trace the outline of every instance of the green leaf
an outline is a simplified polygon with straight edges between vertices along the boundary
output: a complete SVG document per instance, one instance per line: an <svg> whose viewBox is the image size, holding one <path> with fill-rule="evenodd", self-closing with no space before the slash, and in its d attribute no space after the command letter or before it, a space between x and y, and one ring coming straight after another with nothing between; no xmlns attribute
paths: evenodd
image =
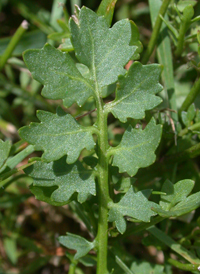
<svg viewBox="0 0 200 274"><path fill-rule="evenodd" d="M127 266L118 256L115 256L116 262L120 267L126 274L134 274Z"/></svg>
<svg viewBox="0 0 200 274"><path fill-rule="evenodd" d="M196 193L191 195L184 200L183 200L174 207L173 206L172 210L176 216L179 216L190 212L196 209L200 206L200 192L198 192Z"/></svg>
<svg viewBox="0 0 200 274"><path fill-rule="evenodd" d="M194 9L192 5L190 5L192 4L188 5L184 8L183 12L182 21L187 22L189 25L190 21L194 15Z"/></svg>
<svg viewBox="0 0 200 274"><path fill-rule="evenodd" d="M143 65L138 62L134 62L125 76L119 77L119 83L116 94L116 99L110 103L106 105L106 109L111 112L117 118L122 122L126 122L128 118L141 119L145 117L145 111L152 109L158 105L162 102L161 98L154 95L162 90L162 86L159 84L159 80L161 71L161 66L156 64L148 65Z"/></svg>
<svg viewBox="0 0 200 274"><path fill-rule="evenodd" d="M62 18L63 14L63 9L66 3L66 0L54 0L53 3L52 8L50 21L50 25L53 26L56 31L60 31L61 30L60 26L57 21L58 20L61 18Z"/></svg>
<svg viewBox="0 0 200 274"><path fill-rule="evenodd" d="M172 54L171 43L168 31L164 23L163 25L162 23L158 38L157 44L157 48L156 50L159 63L163 66L162 77L162 78L164 85L164 89L162 93L160 95L165 103L167 107L176 111L177 111L176 101L176 97L174 84L174 80L173 61ZM162 0L149 0L148 3L149 3L150 13L152 25L154 28L156 20L156 19L159 13L162 4ZM174 32L176 33L175 37L178 37L178 31L169 23L169 19L167 13L166 13L164 17L164 18L160 15L161 19L163 18L167 25L171 29L174 34ZM170 113L170 114L173 120L176 121L178 120L177 115L177 113L173 112Z"/></svg>
<svg viewBox="0 0 200 274"><path fill-rule="evenodd" d="M131 40L132 34L131 24L127 19L117 22L113 27L109 29L107 22L104 17L100 17L94 12L84 7L83 7L78 15L72 19L70 19L71 37L72 43L75 50L77 59L91 70L91 78L98 86L100 88L113 83L117 81L119 75L125 73L124 65L128 62L136 50L137 46L128 46ZM99 90L97 96L101 95Z"/></svg>
<svg viewBox="0 0 200 274"><path fill-rule="evenodd" d="M167 179L163 185L162 189L163 190L161 191L166 193L166 195L161 195L161 199L160 204L163 210L168 210L173 207L178 203L183 200L184 201L188 195L189 195L192 190L194 186L194 181L190 180L182 180L178 182L175 184L172 183L168 180Z"/></svg>
<svg viewBox="0 0 200 274"><path fill-rule="evenodd" d="M56 190L57 190L57 186L48 187L44 186L45 187L40 186L36 186L32 184L29 188L32 193L34 194L36 199L47 203L54 206L61 206L66 205L66 204L71 202L71 199L70 199L66 202L67 201L62 202L58 202L58 201L51 198L52 193Z"/></svg>
<svg viewBox="0 0 200 274"><path fill-rule="evenodd" d="M196 209L200 206L200 192L198 192L187 197L192 190L194 186L194 182L191 180L183 180L178 182L174 185L169 181L166 181L163 186L162 191L167 193L167 195L161 195L161 203L160 201L161 208L152 208L153 211L157 212L160 216L165 217L174 217L183 215L188 213Z"/></svg>
<svg viewBox="0 0 200 274"><path fill-rule="evenodd" d="M18 260L18 256L19 256L18 254L16 240L14 237L9 237L4 238L3 244L6 254L11 262L13 263L11 264L16 264Z"/></svg>
<svg viewBox="0 0 200 274"><path fill-rule="evenodd" d="M122 235L125 232L126 228L126 222L123 216L126 216L131 217L137 220L145 222L150 222L150 217L156 215L151 209L151 207L157 207L158 205L153 202L148 201L144 194L140 191L136 193L134 192L133 187L130 187L130 188L120 201L121 202L115 203L109 203L108 205L110 209L109 214L109 221L111 222L115 222L118 230Z"/></svg>
<svg viewBox="0 0 200 274"><path fill-rule="evenodd" d="M149 262L145 262L137 263L139 262L136 262L132 263L131 267L131 271L133 271L133 273L138 274L158 274L162 273L164 274L164 267L162 265L158 265L147 263Z"/></svg>
<svg viewBox="0 0 200 274"><path fill-rule="evenodd" d="M46 44L43 49L39 50L28 50L23 54L24 60L34 79L35 79L44 85L42 92L43 96L50 99L63 99L63 102L66 107L72 106L71 105L76 102L80 106L91 96L93 95L93 89L92 82L88 79L86 80L81 74L77 68L75 62L68 53L63 52L55 48L48 44Z"/></svg>
<svg viewBox="0 0 200 274"><path fill-rule="evenodd" d="M181 113L181 117L183 122L186 127L191 126L191 124L196 114L196 112L195 105L193 104L191 104L187 111L188 112L182 111Z"/></svg>
<svg viewBox="0 0 200 274"><path fill-rule="evenodd" d="M5 141L5 142L0 139L0 168L1 168L7 159L8 158L11 147L11 143L9 141Z"/></svg>
<svg viewBox="0 0 200 274"><path fill-rule="evenodd" d="M56 114L44 111L38 111L37 116L41 123L31 123L30 126L26 126L20 129L19 133L21 138L34 145L37 150L43 150L44 152L42 156L42 159L49 162L56 160L67 154L67 163L71 164L75 162L78 158L81 151L85 148L91 150L94 146L94 141L92 136L92 132L91 128L84 127L78 124L74 118L70 114L66 114L61 108L58 108Z"/></svg>
<svg viewBox="0 0 200 274"><path fill-rule="evenodd" d="M177 3L177 7L182 13L183 11L186 7L190 5L195 6L197 3L197 1L193 0L181 0Z"/></svg>
<svg viewBox="0 0 200 274"><path fill-rule="evenodd" d="M47 163L40 161L36 162L34 165L29 167L24 170L26 174L33 178L33 186L45 188L50 188L48 195L46 193L46 197L52 201L54 205L67 204L72 195L77 192L78 196L77 200L82 203L91 195L96 195L95 184L95 177L92 170L85 169L81 163L77 162L72 165L68 165L66 162L66 157L64 157L54 162ZM52 188L56 185L56 189Z"/></svg>
<svg viewBox="0 0 200 274"><path fill-rule="evenodd" d="M105 17L107 21L109 26L110 26L112 21L115 5L117 1L118 0L102 0L99 7L97 11L97 15L102 16L104 16Z"/></svg>
<svg viewBox="0 0 200 274"><path fill-rule="evenodd" d="M71 41L68 37L67 39L64 39L64 41L59 47L59 49L65 52L69 52L74 50L72 44L71 45Z"/></svg>
<svg viewBox="0 0 200 274"><path fill-rule="evenodd" d="M114 156L113 161L113 165L119 167L119 172L127 172L131 177L137 173L138 169L142 167L146 167L150 165L154 162L156 158L155 151L160 141L162 130L162 125L156 125L154 118L153 117L144 130L140 129L133 129L130 125L125 132L122 138L121 142L117 147L109 149L108 154Z"/></svg>
<svg viewBox="0 0 200 274"><path fill-rule="evenodd" d="M77 250L77 252L74 257L75 260L77 260L86 255L90 250L94 248L94 243L92 242L87 241L86 239L77 235L69 233L67 233L67 236L60 236L58 239L61 244L70 249Z"/></svg>
<svg viewBox="0 0 200 274"><path fill-rule="evenodd" d="M130 20L132 34L130 44L132 46L136 46L137 48L135 52L131 58L133 60L138 60L140 57L140 53L141 53L143 49L143 45L142 44L139 40L140 38L140 34L138 29L136 25L133 21Z"/></svg>

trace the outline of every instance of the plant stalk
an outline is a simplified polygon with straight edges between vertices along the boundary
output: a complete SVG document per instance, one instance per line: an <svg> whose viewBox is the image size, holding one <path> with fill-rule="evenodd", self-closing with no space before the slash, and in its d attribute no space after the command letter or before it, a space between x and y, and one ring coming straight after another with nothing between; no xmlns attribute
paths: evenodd
<svg viewBox="0 0 200 274"><path fill-rule="evenodd" d="M68 274L75 274L76 267L77 263L72 262L70 265L69 271Z"/></svg>
<svg viewBox="0 0 200 274"><path fill-rule="evenodd" d="M107 254L108 232L108 208L107 206L109 198L108 175L108 161L106 155L108 147L107 124L107 115L103 109L103 101L99 98L98 103L97 101L98 121L99 134L98 143L98 155L99 159L98 170L98 186L99 206L99 210L98 229L97 238L96 238L98 254L97 255L97 274L108 273L107 266Z"/></svg>
<svg viewBox="0 0 200 274"><path fill-rule="evenodd" d="M185 128L179 132L178 136L182 137L183 136L188 133L188 132L193 130L200 129L200 122L199 122L197 123L196 123L190 126Z"/></svg>
<svg viewBox="0 0 200 274"><path fill-rule="evenodd" d="M195 271L199 270L200 267L199 264L184 264L177 261L173 259L169 258L168 261L169 263L179 269L187 271Z"/></svg>
<svg viewBox="0 0 200 274"><path fill-rule="evenodd" d="M28 28L28 22L25 20L24 20L19 27L13 36L8 45L6 49L0 59L0 71L1 71L15 48L22 36Z"/></svg>
<svg viewBox="0 0 200 274"><path fill-rule="evenodd" d="M192 103L193 103L197 96L200 91L200 78L198 78L195 82L192 88L187 96L184 101L182 105L179 110L179 117L181 116L181 112L183 111L187 111L187 110Z"/></svg>
<svg viewBox="0 0 200 274"><path fill-rule="evenodd" d="M178 39L177 46L175 53L176 56L179 57L180 57L183 51L185 36L187 30L189 26L191 21L191 17L189 15L189 17L182 21L180 26Z"/></svg>
<svg viewBox="0 0 200 274"><path fill-rule="evenodd" d="M160 30L162 24L162 20L160 16L161 14L164 18L164 16L167 10L169 4L171 0L163 0L163 1L158 14L156 20L151 37L150 41L149 42L148 46L144 55L142 59L142 63L145 64L147 63L154 49L157 42Z"/></svg>

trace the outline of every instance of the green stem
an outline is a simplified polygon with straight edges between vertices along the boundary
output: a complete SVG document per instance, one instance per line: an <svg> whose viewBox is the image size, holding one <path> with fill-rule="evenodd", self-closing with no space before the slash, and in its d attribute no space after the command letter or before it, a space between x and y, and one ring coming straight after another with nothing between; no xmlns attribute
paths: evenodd
<svg viewBox="0 0 200 274"><path fill-rule="evenodd" d="M142 63L145 64L147 63L156 45L160 30L162 24L162 20L160 16L161 14L164 17L165 14L169 4L171 0L163 0L161 7L157 16L156 20L151 37L151 38L145 53L142 59Z"/></svg>
<svg viewBox="0 0 200 274"><path fill-rule="evenodd" d="M73 263L73 261L70 265L70 266L68 274L75 274L76 267L77 263Z"/></svg>
<svg viewBox="0 0 200 274"><path fill-rule="evenodd" d="M199 270L199 266L200 268L199 264L184 264L177 261L173 259L169 258L167 261L172 265L179 269L189 271L194 271Z"/></svg>
<svg viewBox="0 0 200 274"><path fill-rule="evenodd" d="M184 16L184 20L182 20L180 26L178 39L177 46L175 53L176 56L179 57L180 57L183 51L185 36L187 30L190 24L192 16L188 15L190 16Z"/></svg>
<svg viewBox="0 0 200 274"><path fill-rule="evenodd" d="M1 71L6 63L6 62L11 55L13 51L18 43L22 36L28 28L28 22L25 20L24 20L19 27L11 39L6 49L0 59L0 71Z"/></svg>
<svg viewBox="0 0 200 274"><path fill-rule="evenodd" d="M108 231L108 208L107 206L109 198L108 175L108 161L106 155L108 147L107 123L107 115L103 109L103 101L99 98L97 101L97 107L98 119L97 123L99 131L98 146L98 155L99 159L98 168L98 186L99 208L98 231L96 241L97 239L97 248L98 252L97 257L97 274L108 273L107 266L107 253Z"/></svg>
<svg viewBox="0 0 200 274"><path fill-rule="evenodd" d="M187 111L187 110L192 103L193 103L197 96L200 90L200 78L198 78L195 82L192 88L187 96L184 101L182 105L179 110L179 117L181 116L181 112L183 111Z"/></svg>
<svg viewBox="0 0 200 274"><path fill-rule="evenodd" d="M185 128L179 132L178 136L182 137L183 136L188 133L188 132L193 130L200 129L200 122L198 123L196 123L191 126Z"/></svg>

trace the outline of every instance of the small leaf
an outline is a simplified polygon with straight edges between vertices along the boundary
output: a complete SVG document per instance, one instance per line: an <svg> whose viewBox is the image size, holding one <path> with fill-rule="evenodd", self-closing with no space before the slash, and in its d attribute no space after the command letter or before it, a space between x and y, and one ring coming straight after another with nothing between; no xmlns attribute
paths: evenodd
<svg viewBox="0 0 200 274"><path fill-rule="evenodd" d="M166 193L166 195L161 195L161 199L160 204L163 210L168 210L173 207L179 202L183 200L184 201L188 195L189 195L192 190L194 186L194 181L190 180L182 180L176 183L177 184L173 184L168 180L167 179L163 185L162 189L163 190L161 191Z"/></svg>
<svg viewBox="0 0 200 274"><path fill-rule="evenodd" d="M137 48L135 52L131 58L133 60L138 60L140 57L140 53L141 53L143 49L143 45L142 44L139 40L140 38L140 34L138 29L136 25L133 21L130 21L132 34L130 44L132 46L137 46Z"/></svg>
<svg viewBox="0 0 200 274"><path fill-rule="evenodd" d="M100 88L113 83L117 81L118 75L126 73L124 67L138 47L129 45L132 35L131 25L129 20L125 19L118 22L111 28L109 28L106 19L85 7L80 10L80 14L70 20L71 38L73 46L75 50L77 59L83 64L87 66L91 70L92 79L98 86Z"/></svg>
<svg viewBox="0 0 200 274"><path fill-rule="evenodd" d="M194 104L191 104L187 111L188 112L182 111L181 113L181 117L183 122L186 127L191 126L192 124L192 122L196 114L196 112Z"/></svg>
<svg viewBox="0 0 200 274"><path fill-rule="evenodd" d="M162 90L162 86L159 83L159 79L161 71L161 66L156 64L148 65L143 65L138 62L134 62L125 76L119 77L119 83L116 94L116 99L110 103L106 105L106 108L117 118L122 122L126 122L128 118L141 119L145 117L145 111L152 109L158 105L162 102L161 98L154 95Z"/></svg>
<svg viewBox="0 0 200 274"><path fill-rule="evenodd" d="M86 239L77 235L69 233L67 233L67 236L60 236L58 239L61 244L66 247L70 249L77 250L77 252L74 257L75 260L77 260L86 255L90 250L94 248L94 243L92 242L87 241Z"/></svg>
<svg viewBox="0 0 200 274"><path fill-rule="evenodd" d="M166 181L164 185L162 190L166 192L168 194L166 195L161 195L162 199L160 203L160 204L162 208L152 208L153 211L157 212L160 216L165 217L175 217L183 215L188 213L194 210L200 206L200 192L198 192L187 197L192 190L194 186L194 182L191 180L183 180L178 182L174 185L169 181Z"/></svg>
<svg viewBox="0 0 200 274"><path fill-rule="evenodd" d="M140 221L146 222L150 222L150 217L156 215L151 209L151 207L158 207L158 205L153 202L150 202L141 191L134 193L134 191L132 187L130 187L130 188L120 201L121 202L115 203L111 203L108 205L110 209L109 214L109 221L111 222L115 222L117 228L119 232L123 234L125 232L126 228L126 222L123 216L126 216L134 218Z"/></svg>
<svg viewBox="0 0 200 274"><path fill-rule="evenodd" d="M179 203L173 208L172 207L172 211L176 212L178 215L179 216L190 212L196 209L200 206L200 192L198 192L196 193L191 195L184 200L183 200Z"/></svg>
<svg viewBox="0 0 200 274"><path fill-rule="evenodd" d="M162 125L156 125L155 120L152 118L151 120L144 130L140 129L133 129L130 125L125 132L123 136L120 144L116 147L110 149L108 153L111 155L114 155L113 161L113 165L119 167L119 172L127 172L131 177L137 173L138 169L142 167L146 167L150 165L154 162L156 158L155 151L160 141L162 130Z"/></svg>
<svg viewBox="0 0 200 274"><path fill-rule="evenodd" d="M195 6L197 3L197 1L195 0L181 0L177 3L177 7L182 13L184 9L189 5Z"/></svg>
<svg viewBox="0 0 200 274"><path fill-rule="evenodd" d="M0 141L0 168L2 167L4 163L7 159L8 158L11 147L11 143L9 141L5 141L5 142L1 140Z"/></svg>
<svg viewBox="0 0 200 274"><path fill-rule="evenodd" d="M187 22L189 25L190 21L194 15L194 9L192 5L190 5L192 4L188 5L184 8L183 12L182 21Z"/></svg>
<svg viewBox="0 0 200 274"><path fill-rule="evenodd" d="M79 161L71 165L66 164L66 156L54 162L47 163L40 161L36 162L34 165L29 167L24 170L26 174L33 178L33 185L32 189L36 192L37 195L47 198L44 201L48 202L50 199L50 203L56 205L67 204L72 195L77 192L78 196L77 200L82 203L91 195L96 195L95 184L95 178L92 170L86 170ZM38 189L34 190L33 186ZM38 190L41 186L41 191ZM44 193L41 192L44 191Z"/></svg>
<svg viewBox="0 0 200 274"><path fill-rule="evenodd" d="M76 121L70 114L66 114L61 108L58 108L56 114L44 111L38 111L37 116L41 123L31 123L30 126L26 126L20 129L19 133L22 139L26 140L29 143L35 145L36 149L45 151L44 152L41 158L48 162L56 160L67 154L67 163L71 164L77 160L79 156L81 151L85 148L91 150L94 146L94 141L90 129L79 125Z"/></svg>
<svg viewBox="0 0 200 274"><path fill-rule="evenodd" d="M131 271L133 271L133 273L140 274L158 274L162 273L164 274L163 269L164 271L164 267L162 265L158 265L147 263L149 262L145 262L137 263L139 262L136 262L132 263L131 267Z"/></svg>
<svg viewBox="0 0 200 274"><path fill-rule="evenodd" d="M99 7L97 11L97 14L100 16L104 16L106 19L109 26L110 26L112 21L115 5L117 1L118 0L102 0Z"/></svg>
<svg viewBox="0 0 200 274"><path fill-rule="evenodd" d="M25 51L23 55L25 63L32 74L33 78L35 79L44 85L42 92L43 96L50 99L63 99L63 102L66 107L72 106L71 105L76 102L80 106L94 93L94 89L90 80L83 77L77 68L75 62L68 53L62 52L48 44L46 44L43 49L39 50L29 50Z"/></svg>

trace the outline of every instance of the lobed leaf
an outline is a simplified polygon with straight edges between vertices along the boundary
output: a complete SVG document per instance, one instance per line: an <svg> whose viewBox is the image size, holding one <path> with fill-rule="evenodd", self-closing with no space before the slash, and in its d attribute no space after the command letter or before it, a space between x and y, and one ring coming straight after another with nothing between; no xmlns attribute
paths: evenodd
<svg viewBox="0 0 200 274"><path fill-rule="evenodd" d="M162 90L162 86L159 83L159 79L161 71L161 66L156 64L148 65L143 65L138 62L134 62L125 76L119 77L119 82L118 87L116 92L116 96L115 100L110 103L106 105L106 109L111 112L117 118L122 122L126 122L128 118L141 119L145 117L145 111L152 109L158 105L162 102L161 98L154 95Z"/></svg>
<svg viewBox="0 0 200 274"><path fill-rule="evenodd" d="M133 273L142 274L158 274L162 273L164 274L164 266L160 265L151 264L147 262L140 262L142 263L133 262L131 266L131 271L132 269Z"/></svg>
<svg viewBox="0 0 200 274"><path fill-rule="evenodd" d="M167 195L161 195L161 200L160 202L161 208L153 208L151 209L160 215L160 216L165 217L174 217L183 215L188 213L196 209L200 206L200 192L198 192L187 197L192 190L194 186L194 181L190 180L184 180L180 181L173 185L170 181L167 180L164 184L162 190L164 193L165 191Z"/></svg>
<svg viewBox="0 0 200 274"><path fill-rule="evenodd" d="M81 151L85 148L91 150L94 146L94 141L92 136L92 132L91 128L84 127L78 124L74 118L70 114L66 114L61 108L58 108L56 114L44 111L38 111L37 116L41 123L31 123L30 126L26 126L20 129L19 133L22 139L26 140L29 143L35 145L37 150L43 150L44 152L42 156L42 159L49 162L54 161L58 159L67 154L67 163L71 164L77 160L79 156Z"/></svg>
<svg viewBox="0 0 200 274"><path fill-rule="evenodd" d="M172 183L168 180L166 180L162 187L162 189L161 191L166 193L166 195L161 195L161 199L160 204L163 210L170 210L170 208L174 207L176 204L183 200L184 201L188 195L189 195L192 190L194 186L194 181L185 179L187 180L182 180L180 181L175 184Z"/></svg>
<svg viewBox="0 0 200 274"><path fill-rule="evenodd" d="M47 163L40 161L36 162L34 165L29 167L25 169L25 173L33 178L33 187L38 187L35 189L33 188L33 193L34 191L40 196L37 198L43 197L42 201L43 200L52 204L55 205L67 204L72 195L77 192L78 196L77 200L82 203L91 195L96 195L95 184L95 177L92 170L88 170L84 168L82 164L78 161L70 166L66 162L66 156L54 162ZM43 196L41 196L43 191L44 191ZM41 191L38 190L41 188Z"/></svg>
<svg viewBox="0 0 200 274"><path fill-rule="evenodd" d="M8 158L11 147L11 143L9 141L5 141L5 142L1 140L0 141L0 168L1 168L7 159Z"/></svg>
<svg viewBox="0 0 200 274"><path fill-rule="evenodd" d="M94 248L94 243L92 242L87 241L86 239L77 235L69 233L67 233L67 236L60 236L58 239L61 244L70 249L76 250L77 252L74 257L75 260L77 260L86 255L90 250Z"/></svg>
<svg viewBox="0 0 200 274"><path fill-rule="evenodd" d="M126 73L124 67L136 50L138 46L130 46L129 44L131 40L132 34L131 24L129 20L125 19L118 22L111 28L109 28L106 19L85 7L83 7L77 15L70 20L71 39L77 58L80 62L88 67L91 72L91 78L98 86L100 88L113 83L117 81L118 75ZM98 95L100 95L100 90Z"/></svg>
<svg viewBox="0 0 200 274"><path fill-rule="evenodd" d="M154 162L156 158L155 151L160 141L162 130L162 125L156 125L154 118L153 117L144 130L140 129L133 129L130 125L125 132L122 138L121 142L118 146L114 148L110 148L108 152L109 155L113 155L113 165L119 167L119 172L127 172L131 177L137 173L138 169L142 167L146 167L150 165Z"/></svg>
<svg viewBox="0 0 200 274"><path fill-rule="evenodd" d="M76 66L75 61L71 58L70 54L61 51L55 48L48 44L46 44L43 49L29 50L25 51L23 55L26 65L32 74L33 78L35 79L44 85L42 92L43 96L50 99L63 99L63 102L66 107L72 106L71 105L76 102L80 107L94 92L94 88L91 80L84 78Z"/></svg>
<svg viewBox="0 0 200 274"><path fill-rule="evenodd" d="M151 209L151 207L158 207L158 205L153 202L148 201L148 200L144 194L140 191L136 193L134 192L133 187L130 187L130 188L120 201L121 202L115 203L111 203L108 205L110 209L109 214L109 221L111 222L115 222L117 228L119 232L123 234L125 232L126 228L126 222L123 216L126 216L131 217L137 220L145 222L149 222L150 221L150 217L156 215Z"/></svg>

